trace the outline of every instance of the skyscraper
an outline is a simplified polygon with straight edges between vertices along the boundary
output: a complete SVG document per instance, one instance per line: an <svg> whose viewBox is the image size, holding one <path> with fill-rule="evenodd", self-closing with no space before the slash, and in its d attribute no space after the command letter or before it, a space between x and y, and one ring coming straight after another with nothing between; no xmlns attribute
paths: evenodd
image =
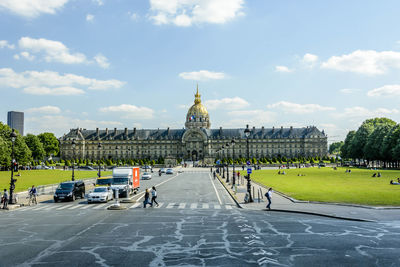
<svg viewBox="0 0 400 267"><path fill-rule="evenodd" d="M24 135L24 112L10 111L8 112L7 121L7 125L12 128L18 130L18 132L22 135Z"/></svg>

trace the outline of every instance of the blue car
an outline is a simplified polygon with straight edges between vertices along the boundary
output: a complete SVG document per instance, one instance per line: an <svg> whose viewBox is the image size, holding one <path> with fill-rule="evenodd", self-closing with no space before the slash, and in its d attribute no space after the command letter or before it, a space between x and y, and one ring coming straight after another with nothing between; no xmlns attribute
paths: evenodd
<svg viewBox="0 0 400 267"><path fill-rule="evenodd" d="M171 169L167 169L166 172L166 174L173 174L173 170Z"/></svg>

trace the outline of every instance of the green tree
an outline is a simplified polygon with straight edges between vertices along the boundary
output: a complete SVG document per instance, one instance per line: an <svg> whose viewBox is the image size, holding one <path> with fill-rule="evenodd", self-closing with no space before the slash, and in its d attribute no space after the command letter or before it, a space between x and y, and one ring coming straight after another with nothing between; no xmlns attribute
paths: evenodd
<svg viewBox="0 0 400 267"><path fill-rule="evenodd" d="M1 136L0 137L0 165L3 166L8 166L10 163L11 165L11 149L9 145L5 139Z"/></svg>
<svg viewBox="0 0 400 267"><path fill-rule="evenodd" d="M349 131L346 137L343 145L340 150L340 155L341 153L342 158L353 158L354 153L353 155L351 148L352 149L351 145L356 133L355 131Z"/></svg>
<svg viewBox="0 0 400 267"><path fill-rule="evenodd" d="M38 137L43 145L43 147L45 151L45 154L48 158L51 154L52 155L56 156L59 152L59 142L53 133L46 132L38 135Z"/></svg>
<svg viewBox="0 0 400 267"><path fill-rule="evenodd" d="M31 151L32 153L32 158L36 160L42 160L45 154L45 152L43 146L43 145L40 140L36 135L31 134L27 134L24 138L25 142Z"/></svg>
<svg viewBox="0 0 400 267"><path fill-rule="evenodd" d="M380 151L381 156L382 160L387 161L394 161L395 159L393 155L393 149L397 144L397 142L400 138L400 124L398 124L392 128L390 132L386 135L383 141Z"/></svg>
<svg viewBox="0 0 400 267"><path fill-rule="evenodd" d="M390 132L395 125L391 123L382 123L384 124L377 125L374 130L369 136L367 141L364 147L364 158L368 160L382 160L381 153L381 148L383 144L385 138Z"/></svg>
<svg viewBox="0 0 400 267"><path fill-rule="evenodd" d="M341 149L341 148L344 144L344 142L342 141L338 142L335 142L331 144L330 143L329 149L329 153L332 154L336 154L340 153Z"/></svg>

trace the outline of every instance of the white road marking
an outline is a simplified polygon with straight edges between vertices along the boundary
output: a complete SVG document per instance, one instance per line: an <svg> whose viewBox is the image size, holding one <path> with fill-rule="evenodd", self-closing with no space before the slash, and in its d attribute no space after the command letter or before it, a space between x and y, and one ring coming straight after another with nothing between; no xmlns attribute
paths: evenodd
<svg viewBox="0 0 400 267"><path fill-rule="evenodd" d="M196 209L197 207L197 203L192 203L190 207L190 209Z"/></svg>
<svg viewBox="0 0 400 267"><path fill-rule="evenodd" d="M205 203L203 203L202 208L203 209L208 209L209 208L209 204Z"/></svg>
<svg viewBox="0 0 400 267"><path fill-rule="evenodd" d="M225 208L228 209L232 209L232 206L228 205L225 205Z"/></svg>
<svg viewBox="0 0 400 267"><path fill-rule="evenodd" d="M157 187L177 177L181 174L179 172L178 174L160 183L154 186ZM138 194L138 196L140 195L139 199L138 197L137 200L137 201L141 200L144 196L145 192L145 189L144 191ZM147 188L150 190L151 190L151 188Z"/></svg>
<svg viewBox="0 0 400 267"><path fill-rule="evenodd" d="M79 205L75 205L66 209L71 210L79 208L80 205L78 204Z"/></svg>
<svg viewBox="0 0 400 267"><path fill-rule="evenodd" d="M108 204L106 203L104 204L102 204L98 205L92 209L97 209L95 210L103 208Z"/></svg>
<svg viewBox="0 0 400 267"><path fill-rule="evenodd" d="M180 204L178 208L180 209L184 209L186 205L186 203L180 203Z"/></svg>
<svg viewBox="0 0 400 267"><path fill-rule="evenodd" d="M37 207L30 209L34 211L35 211L44 209L48 207L48 205L38 205Z"/></svg>
<svg viewBox="0 0 400 267"><path fill-rule="evenodd" d="M60 210L73 206L73 204L67 204L69 205L65 205L58 208L56 208L56 210Z"/></svg>
<svg viewBox="0 0 400 267"><path fill-rule="evenodd" d="M209 174L210 180L213 186L217 196L219 203L219 204L223 205L222 204L220 197L216 188L212 179L211 174Z"/></svg>
<svg viewBox="0 0 400 267"><path fill-rule="evenodd" d="M164 203L159 203L159 205L157 206L155 206L155 208L159 208L163 206Z"/></svg>
<svg viewBox="0 0 400 267"><path fill-rule="evenodd" d="M217 204L215 204L214 207L214 209L221 209L221 206Z"/></svg>
<svg viewBox="0 0 400 267"><path fill-rule="evenodd" d="M80 209L89 209L87 208L92 207L91 204L87 204L85 205L81 205Z"/></svg>
<svg viewBox="0 0 400 267"><path fill-rule="evenodd" d="M174 208L172 207L176 204L174 203L170 203L165 207L169 209L170 208Z"/></svg>
<svg viewBox="0 0 400 267"><path fill-rule="evenodd" d="M129 208L129 209L133 209L136 208L142 204L140 203L136 203L134 204L130 207Z"/></svg>

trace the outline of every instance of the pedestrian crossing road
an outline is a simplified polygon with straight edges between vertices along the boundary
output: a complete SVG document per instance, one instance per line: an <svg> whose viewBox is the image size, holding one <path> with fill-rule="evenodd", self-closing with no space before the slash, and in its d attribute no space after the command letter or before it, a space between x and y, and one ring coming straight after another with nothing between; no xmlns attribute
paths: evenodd
<svg viewBox="0 0 400 267"><path fill-rule="evenodd" d="M27 206L14 210L18 212L29 211L54 211L77 210L103 210L114 204L114 201L109 203L97 204L80 204L74 203L72 204L60 205L53 203L44 204L40 204L33 206ZM222 205L211 203L167 203L159 202L158 206L154 205L153 208L157 209L189 209L193 210L197 209L210 210L222 210L220 209L230 210L237 207L234 205ZM124 205L128 210L133 209L143 209L143 202L139 202L134 204ZM148 205L147 208L152 208L152 207Z"/></svg>

